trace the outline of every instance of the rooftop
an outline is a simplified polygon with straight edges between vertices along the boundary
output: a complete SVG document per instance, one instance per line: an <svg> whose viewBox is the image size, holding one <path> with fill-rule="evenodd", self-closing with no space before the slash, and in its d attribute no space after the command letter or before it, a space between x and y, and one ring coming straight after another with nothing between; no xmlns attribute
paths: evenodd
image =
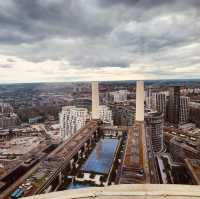
<svg viewBox="0 0 200 199"><path fill-rule="evenodd" d="M129 128L127 137L128 136L126 145L124 158L123 160L120 178L120 183L123 184L138 183L138 184L146 182L145 181L145 176L143 170L142 172L143 162L143 156L140 150L141 150L141 139L140 141L141 129L137 126L135 125L134 127L130 128Z"/></svg>
<svg viewBox="0 0 200 199"><path fill-rule="evenodd" d="M158 184L160 185L154 184L131 184L127 185L117 185L105 187L97 188L91 188L62 191L60 192L55 192L47 194L39 195L26 198L27 199L62 199L83 198L88 199L86 198L108 199L193 199L200 198L200 190L199 186L192 185L168 185Z"/></svg>

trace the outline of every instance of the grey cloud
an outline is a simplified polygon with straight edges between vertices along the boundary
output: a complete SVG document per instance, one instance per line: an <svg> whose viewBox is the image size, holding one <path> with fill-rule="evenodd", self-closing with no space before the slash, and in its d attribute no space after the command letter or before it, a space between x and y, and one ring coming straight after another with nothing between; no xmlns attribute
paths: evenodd
<svg viewBox="0 0 200 199"><path fill-rule="evenodd" d="M109 6L124 5L129 5L127 6L131 5L134 5L140 1L141 0L122 0L124 1L118 0L99 0L97 1L99 5L105 7Z"/></svg>
<svg viewBox="0 0 200 199"><path fill-rule="evenodd" d="M199 0L189 0L191 1L185 0L164 0L166 1L158 0L122 0L124 1L118 0L97 0L98 4L105 7L110 6L122 5L127 6L133 6L147 8L159 7L163 5L166 6L166 5L170 5L171 6L173 4L177 5L177 4L181 5L180 4L184 7L185 5L190 6L195 6L193 7L200 6L200 4Z"/></svg>
<svg viewBox="0 0 200 199"><path fill-rule="evenodd" d="M0 64L0 68L4 69L8 69L13 68L13 65L9 64Z"/></svg>
<svg viewBox="0 0 200 199"><path fill-rule="evenodd" d="M167 70L165 66L170 64L173 68L197 63L199 59L193 59L193 55L200 57L195 52L200 49L198 47L182 54L177 50L181 47L200 42L199 36L200 24L199 0L104 0L88 0L86 5L84 0L9 0L5 3L0 1L0 26L3 27L0 31L0 54L13 55L34 62L41 62L49 59L54 60L64 60L69 61L71 67L87 68L100 67L119 67L123 68L128 67L132 64L140 64L148 62L151 64L159 64L160 70L152 70L152 72L158 74L163 73ZM71 39L71 43L66 41ZM65 66L61 66L62 71ZM173 55L169 54L173 51Z"/></svg>
<svg viewBox="0 0 200 199"><path fill-rule="evenodd" d="M56 3L56 1L49 1L49 3L45 3L40 0L12 0L13 9L9 10L7 7L7 10L11 12L9 15L5 11L0 14L0 23L10 30L10 39L12 36L12 40L10 42L18 41L20 43L27 43L35 41L36 42L40 41L48 37L49 38L60 37L64 38L73 37L95 37L101 34L105 34L109 31L111 27L108 23L102 24L101 17L91 12L84 7L84 4L78 1L71 0L65 1L66 0L57 1L61 3ZM9 42L9 39L0 35L0 40ZM22 32L21 37L15 34L17 32Z"/></svg>

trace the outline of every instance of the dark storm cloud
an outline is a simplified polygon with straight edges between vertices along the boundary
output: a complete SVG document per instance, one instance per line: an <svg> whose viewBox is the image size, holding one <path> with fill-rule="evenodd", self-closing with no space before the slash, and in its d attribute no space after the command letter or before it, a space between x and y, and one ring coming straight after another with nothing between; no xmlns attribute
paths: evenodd
<svg viewBox="0 0 200 199"><path fill-rule="evenodd" d="M127 5L129 6L130 5L134 5L140 1L141 0L122 0L124 1L118 0L98 0L98 4L105 7L110 6L115 6L119 4L120 4L124 5L122 4Z"/></svg>
<svg viewBox="0 0 200 199"><path fill-rule="evenodd" d="M169 60L173 58L177 63L173 62L173 67L180 67L183 63L182 59L188 58L187 65L197 63L191 58L195 55L197 61L199 47L191 44L199 43L200 19L200 0L86 0L8 0L0 2L0 43L0 54L11 55L25 59L35 63L47 60L66 60L70 62L71 67L88 68L95 67L118 67L125 68L135 64L142 64L148 62L151 64L156 64L165 65L153 73L160 74L167 70L164 66L169 65L171 64ZM184 54L179 53L179 48L192 45ZM173 56L170 52L174 52Z"/></svg>
<svg viewBox="0 0 200 199"><path fill-rule="evenodd" d="M4 25L10 32L12 38L10 42L14 42L14 43L18 40L19 43L27 42L40 41L43 39L49 38L56 37L56 36L65 38L72 37L95 37L102 34L107 33L111 28L108 23L104 24L99 22L101 22L100 15L95 19L91 17L95 17L86 11L83 4L77 1L71 0L56 1L26 0L13 0L12 3L13 9L9 10L9 9L0 14L0 24ZM4 35L0 35L0 40L9 41L6 37L6 31ZM21 31L22 35L15 34ZM100 20L98 23L96 20ZM13 28L13 32L11 31Z"/></svg>
<svg viewBox="0 0 200 199"><path fill-rule="evenodd" d="M120 5L131 6L147 8L158 7L164 5L169 5L171 6L175 4L182 4L183 8L186 5L192 6L197 7L195 6L200 6L200 4L199 0L165 0L122 0L97 0L98 4L105 7L110 6L115 6Z"/></svg>

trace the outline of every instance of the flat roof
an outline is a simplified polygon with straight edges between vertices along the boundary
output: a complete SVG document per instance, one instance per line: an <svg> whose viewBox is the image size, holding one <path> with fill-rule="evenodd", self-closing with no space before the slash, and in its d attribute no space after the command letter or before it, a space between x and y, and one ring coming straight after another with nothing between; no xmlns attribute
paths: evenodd
<svg viewBox="0 0 200 199"><path fill-rule="evenodd" d="M105 175L109 174L113 161L114 157L119 141L118 139L108 138L103 138L105 139L101 139L97 144L95 148L90 155L88 159L81 168L81 170L87 173L92 173L105 174Z"/></svg>

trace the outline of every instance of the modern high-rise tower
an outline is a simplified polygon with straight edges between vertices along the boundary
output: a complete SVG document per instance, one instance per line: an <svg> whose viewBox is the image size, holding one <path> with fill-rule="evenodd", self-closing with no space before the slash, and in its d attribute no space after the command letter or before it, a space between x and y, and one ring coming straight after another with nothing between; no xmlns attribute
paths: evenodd
<svg viewBox="0 0 200 199"><path fill-rule="evenodd" d="M176 124L174 125L178 126L180 122L180 86L173 86L175 87L171 87L170 90L168 105L168 121L171 123Z"/></svg>
<svg viewBox="0 0 200 199"><path fill-rule="evenodd" d="M146 94L146 98L145 102L146 100L146 105L148 109L151 109L152 107L152 88L150 85L147 89Z"/></svg>
<svg viewBox="0 0 200 199"><path fill-rule="evenodd" d="M166 116L166 104L167 98L165 93L159 92L157 93L153 93L152 98L152 106L154 110L160 113L163 113L164 116Z"/></svg>
<svg viewBox="0 0 200 199"><path fill-rule="evenodd" d="M163 113L159 112L152 112L154 113L149 113L147 117L146 118L146 123L148 128L150 139L151 137L151 142L153 150L156 153L161 152L163 149Z"/></svg>
<svg viewBox="0 0 200 199"><path fill-rule="evenodd" d="M94 81L96 82L92 82L92 119L98 120L100 116L99 109L99 89L98 82Z"/></svg>
<svg viewBox="0 0 200 199"><path fill-rule="evenodd" d="M188 122L189 118L189 106L190 98L185 96L181 96L180 99L180 111L179 118L180 124L183 124Z"/></svg>

